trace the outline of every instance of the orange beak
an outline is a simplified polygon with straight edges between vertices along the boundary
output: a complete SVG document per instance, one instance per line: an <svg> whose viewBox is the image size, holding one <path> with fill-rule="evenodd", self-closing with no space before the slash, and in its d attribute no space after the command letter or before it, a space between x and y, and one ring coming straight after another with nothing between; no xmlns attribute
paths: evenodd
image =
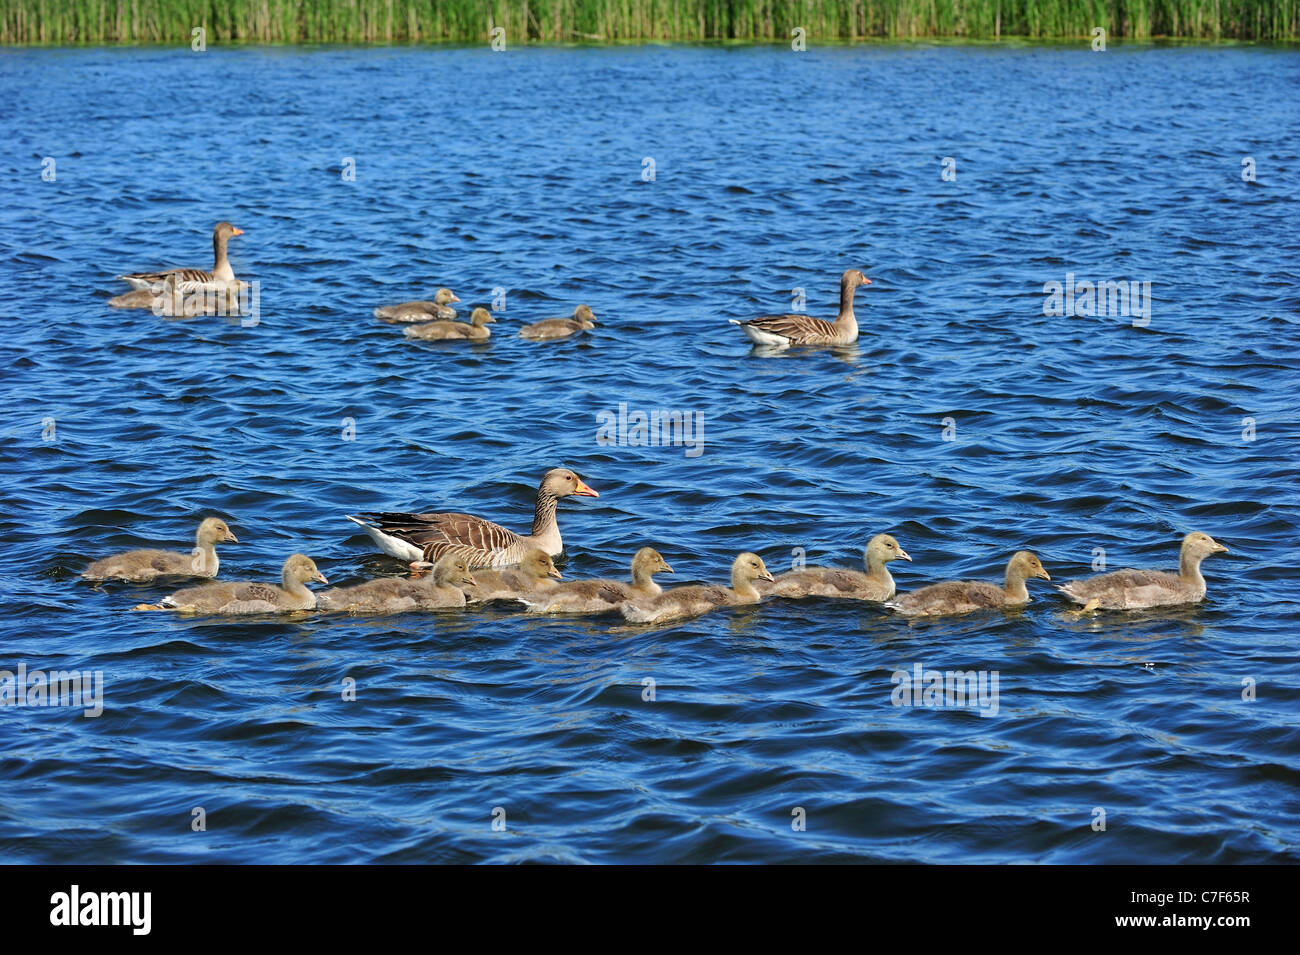
<svg viewBox="0 0 1300 955"><path fill-rule="evenodd" d="M233 229L232 235L244 235L244 230L237 228Z"/></svg>
<svg viewBox="0 0 1300 955"><path fill-rule="evenodd" d="M585 483L579 478L577 478L577 487L573 494L580 496L600 497L598 492Z"/></svg>

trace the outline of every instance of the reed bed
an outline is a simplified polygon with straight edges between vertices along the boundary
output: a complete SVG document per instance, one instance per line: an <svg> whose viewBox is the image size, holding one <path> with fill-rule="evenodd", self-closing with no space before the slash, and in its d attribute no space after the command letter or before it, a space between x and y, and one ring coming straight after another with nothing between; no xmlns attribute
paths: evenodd
<svg viewBox="0 0 1300 955"><path fill-rule="evenodd" d="M493 27L503 27L507 44L586 42L727 40L789 42L793 27L803 27L809 43L872 37L895 38L948 37L982 39L1009 36L1040 38L1088 37L1095 26L1105 27L1109 37L1280 40L1300 37L1300 0L0 0L0 43L25 45L190 44L194 27L204 27L207 42L385 44L390 43L487 42Z"/></svg>

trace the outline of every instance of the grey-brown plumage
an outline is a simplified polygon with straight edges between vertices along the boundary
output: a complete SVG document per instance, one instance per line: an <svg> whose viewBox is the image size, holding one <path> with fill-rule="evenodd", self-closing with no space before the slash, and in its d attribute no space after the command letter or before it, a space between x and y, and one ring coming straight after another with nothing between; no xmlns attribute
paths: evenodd
<svg viewBox="0 0 1300 955"><path fill-rule="evenodd" d="M808 567L778 575L772 583L759 582L755 586L763 595L790 598L801 598L813 596L872 601L886 601L895 594L895 583L886 566L888 562L897 559L912 560L891 535L879 534L871 539L864 551L865 572L840 568Z"/></svg>
<svg viewBox="0 0 1300 955"><path fill-rule="evenodd" d="M521 327L519 337L534 341L559 339L571 336L581 331L589 330L595 327L594 312L586 305L578 305L572 317L549 319Z"/></svg>
<svg viewBox="0 0 1300 955"><path fill-rule="evenodd" d="M374 313L375 318L394 323L420 323L438 320L449 321L456 317L456 311L450 304L461 301L449 288L438 288L433 301L412 301L375 308Z"/></svg>
<svg viewBox="0 0 1300 955"><path fill-rule="evenodd" d="M1060 585L1057 589L1089 611L1095 609L1126 610L1195 603L1205 599L1206 585L1200 569L1204 558L1215 554L1228 552L1228 548L1201 532L1191 532L1184 537L1180 547L1180 567L1177 573L1152 570L1124 569Z"/></svg>
<svg viewBox="0 0 1300 955"><path fill-rule="evenodd" d="M434 321L414 325L404 330L405 336L412 339L445 341L462 340L479 341L489 339L491 332L487 325L496 321L487 309L479 307L472 310L470 322Z"/></svg>
<svg viewBox="0 0 1300 955"><path fill-rule="evenodd" d="M551 556L561 554L563 546L556 518L557 500L569 495L599 497L598 493L587 485L571 469L555 468L546 473L538 487L532 531L529 535L519 535L497 524L472 515L457 513L429 513L379 512L347 517L366 531L384 553L405 561L422 561L432 564L447 553L455 553L466 558L472 568L513 566L520 562L527 551L536 548Z"/></svg>
<svg viewBox="0 0 1300 955"><path fill-rule="evenodd" d="M634 623L654 623L697 616L722 606L730 606L759 603L763 597L755 587L755 580L773 580L760 556L750 552L743 552L734 560L731 569L731 587L693 585L670 589L655 596L630 599L619 605L619 610L627 621Z"/></svg>
<svg viewBox="0 0 1300 955"><path fill-rule="evenodd" d="M230 223L222 221L215 226L213 235L214 255L214 267L212 271L190 268L169 269L155 272L127 274L119 277L138 290L151 290L156 294L165 285L175 289L184 294L207 288L223 288L236 280L228 260L227 245L230 238L245 233Z"/></svg>
<svg viewBox="0 0 1300 955"><path fill-rule="evenodd" d="M631 599L657 596L663 590L652 578L657 573L673 573L672 569L655 548L643 547L637 551L631 563L631 583L610 579L581 580L559 583L524 600L530 612L548 613L587 614L617 611L618 604Z"/></svg>
<svg viewBox="0 0 1300 955"><path fill-rule="evenodd" d="M467 601L478 603L499 600L515 600L551 590L562 576L549 555L536 548L531 548L524 555L518 567L496 570L480 570L475 572L475 585L464 588Z"/></svg>
<svg viewBox="0 0 1300 955"><path fill-rule="evenodd" d="M467 601L462 587L474 586L476 581L464 559L449 554L436 564L431 574L416 578L378 578L355 586L325 590L318 595L320 609L361 614L389 614L414 611L464 607Z"/></svg>
<svg viewBox="0 0 1300 955"><path fill-rule="evenodd" d="M963 614L986 608L1020 606L1029 602L1030 598L1025 582L1029 577L1051 580L1039 559L1030 551L1017 551L1008 562L1003 587L983 581L950 581L932 585L899 596L885 605L908 616Z"/></svg>
<svg viewBox="0 0 1300 955"><path fill-rule="evenodd" d="M176 576L215 577L219 570L219 561L214 544L222 542L238 543L237 538L222 519L209 517L201 522L196 533L196 547L189 553L147 549L130 551L91 562L82 578L97 581L113 579L136 583L149 582L161 577Z"/></svg>
<svg viewBox="0 0 1300 955"><path fill-rule="evenodd" d="M199 315L240 315L240 295L247 288L247 284L236 279L224 284L211 284L185 292L170 282L163 282L148 289L135 289L109 299L107 305L117 308L148 308L158 316L172 318L193 317Z"/></svg>
<svg viewBox="0 0 1300 955"><path fill-rule="evenodd" d="M859 331L853 308L855 289L871 282L859 269L849 269L842 274L840 308L837 318L832 322L802 314L769 315L746 321L731 319L729 323L738 325L755 344L784 348L793 345L840 345L851 344L857 340Z"/></svg>
<svg viewBox="0 0 1300 955"><path fill-rule="evenodd" d="M283 565L281 586L258 582L232 582L212 583L183 590L162 599L160 607L142 607L137 609L170 609L188 613L251 614L312 610L317 607L317 595L305 586L308 581L328 582L310 558L301 554L293 554Z"/></svg>

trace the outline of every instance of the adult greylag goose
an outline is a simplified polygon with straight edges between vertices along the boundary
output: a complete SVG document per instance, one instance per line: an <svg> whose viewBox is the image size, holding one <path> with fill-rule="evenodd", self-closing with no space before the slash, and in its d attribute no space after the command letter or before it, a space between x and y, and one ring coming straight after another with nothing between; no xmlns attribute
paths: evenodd
<svg viewBox="0 0 1300 955"><path fill-rule="evenodd" d="M196 533L196 547L189 553L148 549L133 550L92 562L82 575L83 579L98 581L113 579L136 583L147 582L166 576L188 576L214 578L218 572L220 563L214 545L221 542L239 543L237 538L222 519L210 517L201 522Z"/></svg>
<svg viewBox="0 0 1300 955"><path fill-rule="evenodd" d="M865 573L849 569L817 567L808 567L778 575L773 582L756 584L757 589L766 596L797 598L814 596L871 601L886 601L895 594L895 583L886 566L889 561L899 559L912 560L891 535L879 533L871 539L864 550Z"/></svg>
<svg viewBox="0 0 1300 955"><path fill-rule="evenodd" d="M773 579L759 555L744 551L734 560L731 569L731 587L711 586L687 586L670 589L652 597L633 598L619 605L619 610L627 621L634 623L652 623L698 616L719 607L759 603L763 597L754 586L755 581Z"/></svg>
<svg viewBox="0 0 1300 955"><path fill-rule="evenodd" d="M496 321L486 308L478 307L471 312L471 322L435 321L413 325L404 330L405 337L424 340L464 340L479 341L488 339L491 333L487 325Z"/></svg>
<svg viewBox="0 0 1300 955"><path fill-rule="evenodd" d="M662 593L662 588L652 578L657 573L673 573L672 569L656 549L643 546L634 556L631 563L631 583L610 579L577 580L558 584L539 592L524 600L530 612L580 614L616 611L618 604L631 599L653 597Z"/></svg>
<svg viewBox="0 0 1300 955"><path fill-rule="evenodd" d="M870 284L870 280L858 269L849 269L843 273L841 280L840 305L838 317L832 322L802 314L769 315L746 321L730 319L729 323L738 325L755 344L784 348L793 345L844 345L854 343L858 337L858 327L853 308L855 291L860 286Z"/></svg>
<svg viewBox="0 0 1300 955"><path fill-rule="evenodd" d="M165 597L158 606L142 605L135 609L169 609L189 613L240 614L258 614L311 610L317 607L317 595L305 586L310 581L329 583L310 558L301 554L293 554L282 567L282 586L257 582L230 582L212 583L186 589Z"/></svg>
<svg viewBox="0 0 1300 955"><path fill-rule="evenodd" d="M518 337L535 341L565 338L582 331L589 330L595 327L594 312L586 305L578 305L572 317L549 319L521 327Z"/></svg>
<svg viewBox="0 0 1300 955"><path fill-rule="evenodd" d="M462 586L474 586L476 582L464 558L454 555L447 555L437 562L431 574L418 578L378 578L355 586L325 590L318 595L320 609L355 613L389 614L410 611L464 607L467 601Z"/></svg>
<svg viewBox="0 0 1300 955"><path fill-rule="evenodd" d="M413 301L379 307L374 310L375 317L388 322L425 322L438 320L449 321L455 318L457 311L449 306L461 300L449 289L444 287L437 290L433 301Z"/></svg>
<svg viewBox="0 0 1300 955"><path fill-rule="evenodd" d="M551 557L539 549L531 548L524 555L518 567L501 570L481 570L475 573L475 584L464 589L467 599L473 602L486 602L496 600L513 600L540 593L548 592L557 586L556 581L563 578Z"/></svg>
<svg viewBox="0 0 1300 955"><path fill-rule="evenodd" d="M1074 602L1083 605L1082 614L1097 609L1120 610L1140 609L1201 602L1206 594L1206 584L1200 570L1203 559L1214 554L1227 553L1228 549L1203 532L1191 532L1184 537L1180 549L1180 564L1178 573L1151 570L1123 569L1060 585L1057 589Z"/></svg>
<svg viewBox="0 0 1300 955"><path fill-rule="evenodd" d="M127 274L119 277L136 289L156 292L165 284L183 294L209 288L223 288L236 280L227 256L227 244L230 238L245 233L230 223L222 221L215 226L213 236L215 263L212 271L190 268L169 269L150 273Z"/></svg>
<svg viewBox="0 0 1300 955"><path fill-rule="evenodd" d="M949 581L928 586L899 596L885 605L904 614L913 616L963 614L986 608L1022 606L1031 600L1025 583L1028 578L1051 579L1036 555L1023 550L1015 553L1007 564L1003 587L983 581Z"/></svg>
<svg viewBox="0 0 1300 955"><path fill-rule="evenodd" d="M429 513L373 512L347 517L366 531L384 553L402 560L434 563L446 553L455 553L466 558L472 567L506 567L519 563L528 550L536 548L551 556L561 554L563 547L556 517L558 499L572 495L598 498L599 494L568 468L554 468L545 473L538 488L532 532L522 536L485 519L462 513Z"/></svg>

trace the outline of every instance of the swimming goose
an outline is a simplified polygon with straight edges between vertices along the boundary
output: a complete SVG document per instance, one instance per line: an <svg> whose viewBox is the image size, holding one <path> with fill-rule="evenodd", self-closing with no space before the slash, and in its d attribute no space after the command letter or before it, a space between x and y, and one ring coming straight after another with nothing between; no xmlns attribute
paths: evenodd
<svg viewBox="0 0 1300 955"><path fill-rule="evenodd" d="M473 586L476 582L463 558L455 555L446 555L436 564L431 575L415 579L407 578L378 578L355 586L325 590L319 594L319 609L361 613L389 614L410 611L463 607L467 601L462 586Z"/></svg>
<svg viewBox="0 0 1300 955"><path fill-rule="evenodd" d="M756 588L766 596L797 598L815 596L872 601L886 601L895 594L895 583L886 566L887 562L897 559L912 560L891 535L879 534L871 539L864 550L865 573L848 569L816 567L808 567L778 575L772 583L759 583Z"/></svg>
<svg viewBox="0 0 1300 955"><path fill-rule="evenodd" d="M753 584L758 580L772 581L772 577L761 558L755 554L746 551L736 558L731 567L731 588L716 586L687 586L670 589L652 597L634 598L619 605L619 610L627 621L634 623L653 623L701 615L718 607L758 603L763 598Z"/></svg>
<svg viewBox="0 0 1300 955"><path fill-rule="evenodd" d="M632 599L658 596L663 590L653 579L655 573L673 573L672 569L655 549L643 546L635 555L631 563L632 583L609 579L578 580L555 585L525 600L529 612L579 614L616 611L619 603Z"/></svg>
<svg viewBox="0 0 1300 955"><path fill-rule="evenodd" d="M1228 548L1202 532L1191 532L1184 537L1180 549L1180 565L1178 574L1152 570L1124 569L1062 584L1057 588L1071 600L1084 606L1080 613L1087 613L1096 609L1129 610L1200 602L1206 596L1206 585L1199 566L1204 558L1219 553L1228 553Z"/></svg>
<svg viewBox="0 0 1300 955"><path fill-rule="evenodd" d="M596 326L594 314L588 305L578 305L571 318L557 318L545 320L520 328L519 337L533 341L560 339L573 335L580 331L590 330Z"/></svg>
<svg viewBox="0 0 1300 955"><path fill-rule="evenodd" d="M376 318L390 322L425 322L437 320L449 321L455 318L456 310L450 307L450 303L455 303L461 300L449 289L444 287L437 290L434 301L413 301L376 308L373 313Z"/></svg>
<svg viewBox="0 0 1300 955"><path fill-rule="evenodd" d="M558 499L571 495L597 497L598 493L587 485L570 469L554 468L544 475L538 487L532 531L529 535L518 535L499 525L475 516L459 513L430 513L376 512L347 517L366 531L384 553L402 560L435 563L444 553L456 553L466 558L472 567L505 567L518 564L526 552L535 547L552 556L561 554L563 547L556 517Z"/></svg>
<svg viewBox="0 0 1300 955"><path fill-rule="evenodd" d="M1050 576L1033 553L1023 550L1015 553L1007 564L1004 587L982 581L951 581L935 584L900 596L884 605L907 615L934 615L963 614L984 608L1022 606L1030 601L1025 581L1031 577L1050 580Z"/></svg>
<svg viewBox="0 0 1300 955"><path fill-rule="evenodd" d="M196 533L196 547L189 553L146 549L130 551L91 562L81 577L95 581L114 579L136 583L152 581L162 576L190 576L211 578L217 575L220 566L214 544L221 542L239 542L223 520L209 516L201 522Z"/></svg>
<svg viewBox="0 0 1300 955"><path fill-rule="evenodd" d="M178 290L184 294L208 288L223 288L235 281L235 276L227 258L227 244L230 237L245 234L230 223L222 221L214 227L213 239L215 263L212 271L188 268L171 269L150 273L127 274L119 277L138 290L156 290L164 285Z"/></svg>
<svg viewBox="0 0 1300 955"><path fill-rule="evenodd" d="M475 584L465 588L466 599L476 603L497 600L513 600L543 592L548 592L557 586L555 581L563 578L550 557L538 548L531 548L524 555L517 568L478 571L475 575Z"/></svg>
<svg viewBox="0 0 1300 955"><path fill-rule="evenodd" d="M870 284L870 280L858 269L849 269L842 274L839 315L833 323L804 314L769 315L746 321L730 319L729 323L738 325L755 344L784 348L793 345L841 345L854 343L858 337L858 327L853 309L854 294L857 287Z"/></svg>
<svg viewBox="0 0 1300 955"><path fill-rule="evenodd" d="M212 583L186 589L163 598L159 606L141 605L135 609L170 609L188 613L255 614L311 610L317 607L317 595L305 586L308 581L328 582L310 558L301 554L294 554L284 563L282 571L282 586L256 582L232 582Z"/></svg>
<svg viewBox="0 0 1300 955"><path fill-rule="evenodd" d="M479 307L472 310L470 322L432 321L407 327L404 331L405 337L424 340L469 340L480 341L490 338L490 330L485 326L496 321L485 308Z"/></svg>

